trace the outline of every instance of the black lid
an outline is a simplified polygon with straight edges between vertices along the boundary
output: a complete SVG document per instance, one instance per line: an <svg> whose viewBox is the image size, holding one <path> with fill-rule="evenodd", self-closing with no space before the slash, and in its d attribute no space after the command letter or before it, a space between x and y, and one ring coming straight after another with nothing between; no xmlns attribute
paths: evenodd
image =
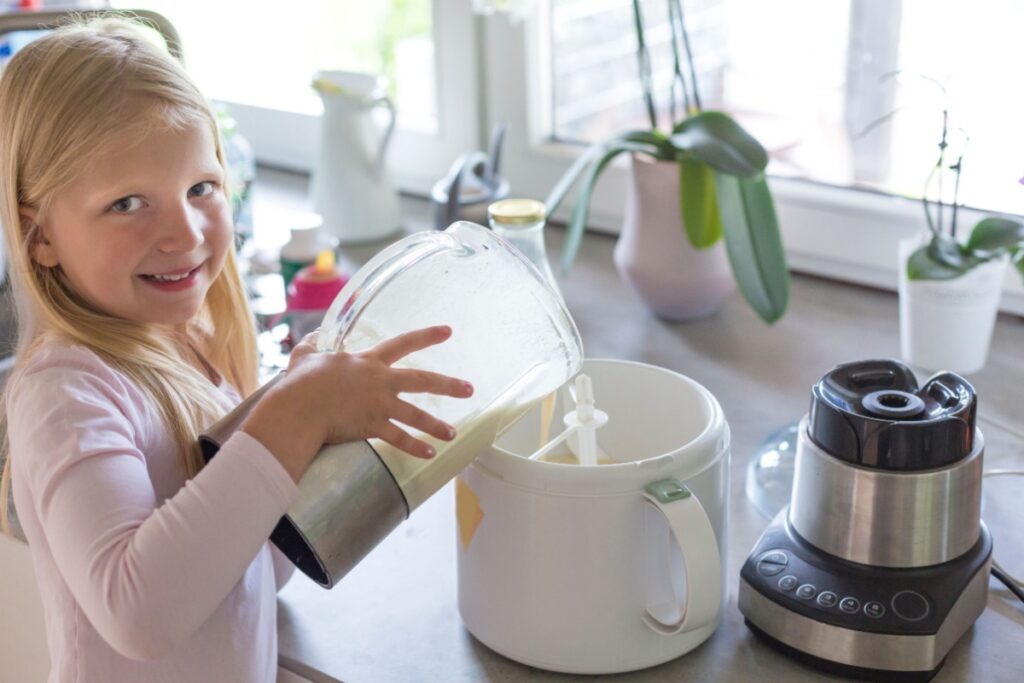
<svg viewBox="0 0 1024 683"><path fill-rule="evenodd" d="M911 370L896 360L867 360L838 365L813 386L808 429L810 438L820 447L834 457L859 465L889 470L921 470L945 466L966 457L973 449L977 400L974 388L959 375L948 371L934 375L920 389Z"/></svg>

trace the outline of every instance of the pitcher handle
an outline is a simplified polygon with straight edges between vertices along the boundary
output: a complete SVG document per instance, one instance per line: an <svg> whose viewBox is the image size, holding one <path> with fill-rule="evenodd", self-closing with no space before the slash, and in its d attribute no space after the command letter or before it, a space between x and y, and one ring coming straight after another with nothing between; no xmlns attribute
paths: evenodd
<svg viewBox="0 0 1024 683"><path fill-rule="evenodd" d="M680 599L673 588L672 597L681 615L678 620L666 621L652 613L650 603L645 606L644 622L656 633L669 636L702 627L711 623L717 618L721 605L721 559L717 540L709 518L697 497L684 485L675 479L670 478L657 481L647 486L644 495L647 503L665 517L672 535L682 552L685 575L685 599ZM665 558L668 567L654 567L655 571L671 576L671 563Z"/></svg>
<svg viewBox="0 0 1024 683"><path fill-rule="evenodd" d="M446 219L443 226L438 228L443 230L448 224L457 220L461 209L460 195L463 176L467 172L471 172L474 166L487 164L487 156L479 151L462 153L453 163L449 170L445 185L447 194L446 203Z"/></svg>
<svg viewBox="0 0 1024 683"><path fill-rule="evenodd" d="M369 103L369 107L374 107L382 106L388 111L389 121L387 126L381 139L374 163L373 169L378 178L382 172L384 167L385 157L388 145L396 126L396 111L394 106L389 97L382 95Z"/></svg>

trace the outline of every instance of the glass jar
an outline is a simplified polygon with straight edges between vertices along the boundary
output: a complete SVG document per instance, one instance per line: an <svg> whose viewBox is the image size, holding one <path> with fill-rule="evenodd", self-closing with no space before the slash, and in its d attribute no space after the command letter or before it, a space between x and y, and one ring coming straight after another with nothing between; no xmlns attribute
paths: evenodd
<svg viewBox="0 0 1024 683"><path fill-rule="evenodd" d="M489 224L494 233L506 240L522 253L537 269L543 278L560 298L564 298L547 258L544 237L546 209L543 203L537 200L512 198L499 201L491 204L488 209Z"/></svg>

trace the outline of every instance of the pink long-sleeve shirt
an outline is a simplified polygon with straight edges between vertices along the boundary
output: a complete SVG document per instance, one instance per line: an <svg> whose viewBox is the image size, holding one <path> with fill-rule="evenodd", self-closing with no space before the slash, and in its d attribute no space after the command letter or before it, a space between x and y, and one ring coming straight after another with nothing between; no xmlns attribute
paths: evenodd
<svg viewBox="0 0 1024 683"><path fill-rule="evenodd" d="M7 400L14 501L31 552L44 607L53 683L204 682L274 683L277 669L276 591L289 575L266 539L298 493L296 485L273 455L248 434L235 433L200 474L187 481L182 460L156 405L137 384L84 347L48 341L9 382ZM238 401L238 395L222 382L226 408Z"/></svg>

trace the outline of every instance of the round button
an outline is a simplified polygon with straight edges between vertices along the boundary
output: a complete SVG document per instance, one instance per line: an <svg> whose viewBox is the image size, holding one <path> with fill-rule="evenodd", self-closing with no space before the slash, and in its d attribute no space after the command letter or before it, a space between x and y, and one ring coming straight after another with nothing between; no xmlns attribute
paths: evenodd
<svg viewBox="0 0 1024 683"><path fill-rule="evenodd" d="M852 614L857 613L860 609L860 604L858 600L852 597L845 597L839 602L839 609L845 613Z"/></svg>
<svg viewBox="0 0 1024 683"><path fill-rule="evenodd" d="M885 608L881 603L874 601L870 601L865 604L863 610L867 616L875 619L880 618L885 614Z"/></svg>
<svg viewBox="0 0 1024 683"><path fill-rule="evenodd" d="M824 591L817 596L817 603L823 607L830 608L835 606L838 601L838 596L834 593L830 591Z"/></svg>
<svg viewBox="0 0 1024 683"><path fill-rule="evenodd" d="M816 596L817 592L816 587L810 584L803 584L797 589L796 594L800 599L811 600Z"/></svg>
<svg viewBox="0 0 1024 683"><path fill-rule="evenodd" d="M794 589L798 584L798 579L794 576L788 575L781 578L778 583L779 588L784 591L790 591Z"/></svg>
<svg viewBox="0 0 1024 683"><path fill-rule="evenodd" d="M895 614L901 618L908 621L920 621L929 615L930 611L930 606L926 598L918 592L907 590L898 593L892 598L891 605Z"/></svg>
<svg viewBox="0 0 1024 683"><path fill-rule="evenodd" d="M773 550L762 554L757 563L757 571L764 576L773 576L782 572L788 564L788 556L783 551Z"/></svg>

